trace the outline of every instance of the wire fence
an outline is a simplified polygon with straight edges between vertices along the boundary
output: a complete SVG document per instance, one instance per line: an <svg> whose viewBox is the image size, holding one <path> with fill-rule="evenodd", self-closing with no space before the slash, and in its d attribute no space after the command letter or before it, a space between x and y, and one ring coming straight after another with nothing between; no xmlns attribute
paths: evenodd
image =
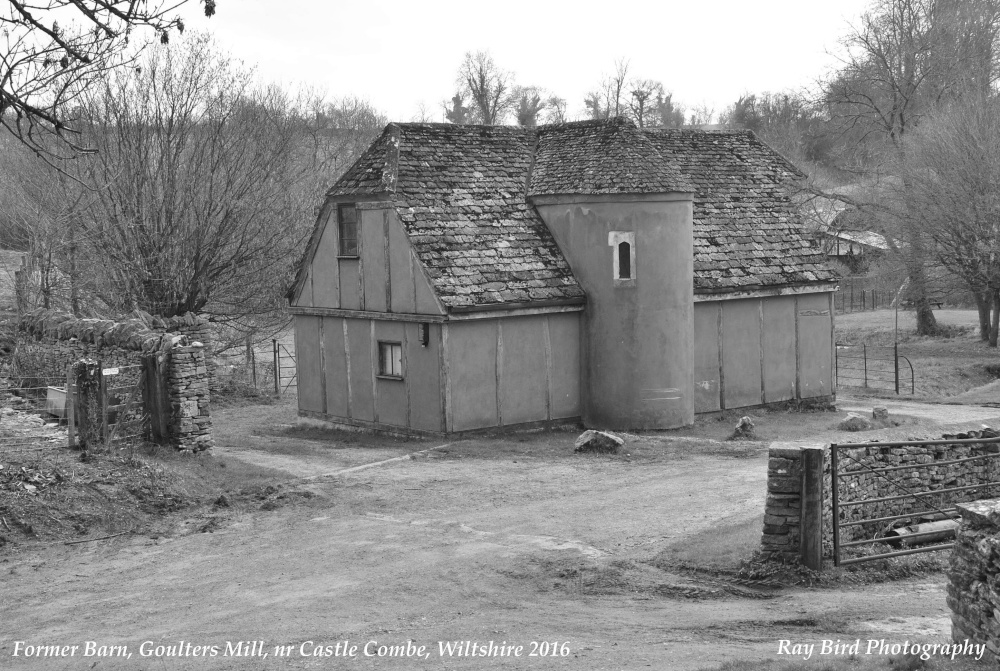
<svg viewBox="0 0 1000 671"><path fill-rule="evenodd" d="M56 449L67 445L67 429L59 423L65 424L65 378L45 377L0 377L0 455L27 454Z"/></svg>
<svg viewBox="0 0 1000 671"><path fill-rule="evenodd" d="M873 390L893 391L897 394L908 389L911 396L915 391L915 375L913 367L909 359L898 352L898 345L888 346L878 346L863 344L857 345L836 343L836 375L838 387L857 387Z"/></svg>

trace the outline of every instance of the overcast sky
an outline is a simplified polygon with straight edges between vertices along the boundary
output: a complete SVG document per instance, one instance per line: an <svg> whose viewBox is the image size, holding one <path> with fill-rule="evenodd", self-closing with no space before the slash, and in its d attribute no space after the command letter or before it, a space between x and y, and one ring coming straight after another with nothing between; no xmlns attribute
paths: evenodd
<svg viewBox="0 0 1000 671"><path fill-rule="evenodd" d="M613 72L617 59L629 59L631 74L660 81L687 107L706 102L718 112L744 92L777 91L808 86L834 65L839 39L869 4L869 0L737 0L634 3L626 0L604 0L600 3L512 0L502 3L397 0L334 2L327 0L218 0L217 16L207 20L194 0L180 11L190 28L210 30L225 49L249 65L255 65L264 80L291 85L304 84L319 88L330 97L355 96L365 98L395 121L411 121L423 101L436 121L441 120L441 102L454 95L456 72L466 51L489 50L497 64L514 73L518 84L539 86L567 100L571 118L583 117L585 93L596 88L603 76Z"/></svg>

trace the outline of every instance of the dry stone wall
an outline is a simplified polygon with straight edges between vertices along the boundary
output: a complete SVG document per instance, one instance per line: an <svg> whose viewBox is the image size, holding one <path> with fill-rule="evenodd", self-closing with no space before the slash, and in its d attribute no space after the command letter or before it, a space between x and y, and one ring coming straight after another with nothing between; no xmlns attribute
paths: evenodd
<svg viewBox="0 0 1000 671"><path fill-rule="evenodd" d="M209 409L210 393L204 346L199 345L177 346L171 352L168 391L176 433L175 439L180 449L196 451L207 449L212 446L211 421Z"/></svg>
<svg viewBox="0 0 1000 671"><path fill-rule="evenodd" d="M1000 453L1000 443L961 443L926 445L914 442L903 446L874 446L839 450L840 471L853 476L841 479L840 503L895 496L911 492L931 491L1000 481L1000 457L960 463L945 463L971 457L986 457ZM799 556L799 511L801 507L801 447L778 443L770 448L768 471L768 489L761 549L769 558L788 561ZM919 513L936 507L940 508L1000 493L1000 487L994 487L905 498L842 508L841 523L870 518ZM824 454L823 505L823 555L832 557L832 490L830 449L827 445ZM873 537L883 532L886 523L841 526L841 542ZM987 431L945 435L944 439L965 439L988 438L995 434ZM871 474L868 470L888 467L904 467L884 474Z"/></svg>
<svg viewBox="0 0 1000 671"><path fill-rule="evenodd" d="M164 377L156 386L162 386L168 401L169 415L164 421L170 441L180 449L198 451L212 447L210 408L212 377L210 347L198 337L211 341L208 323L192 314L166 319L146 316L122 322L96 319L83 319L55 311L37 310L23 315L19 325L22 336L18 351L18 364L25 373L47 378L65 380L67 367L81 359L99 360L105 368L131 366L114 382L119 385L138 382L144 358L154 356L159 362L155 367Z"/></svg>
<svg viewBox="0 0 1000 671"><path fill-rule="evenodd" d="M762 552L770 559L786 561L796 561L800 554L800 520L802 501L802 447L784 444L774 444L769 451L767 489L764 524L761 546Z"/></svg>
<svg viewBox="0 0 1000 671"><path fill-rule="evenodd" d="M1000 500L995 499L957 505L962 517L962 524L953 549L948 577L947 602L952 612L952 640L957 643L968 640L975 644L986 644L986 657L992 657L994 668L1000 659Z"/></svg>

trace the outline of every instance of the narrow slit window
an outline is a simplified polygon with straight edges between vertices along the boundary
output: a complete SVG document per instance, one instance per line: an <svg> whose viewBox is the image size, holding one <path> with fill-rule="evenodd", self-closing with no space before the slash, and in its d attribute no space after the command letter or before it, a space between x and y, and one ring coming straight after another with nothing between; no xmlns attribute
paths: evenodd
<svg viewBox="0 0 1000 671"><path fill-rule="evenodd" d="M379 375L387 377L403 378L402 353L402 348L401 343L393 342L383 342L379 341Z"/></svg>
<svg viewBox="0 0 1000 671"><path fill-rule="evenodd" d="M631 246L629 242L621 242L618 246L618 272L618 279L632 279L631 258Z"/></svg>
<svg viewBox="0 0 1000 671"><path fill-rule="evenodd" d="M359 248L358 243L358 224L357 211L354 204L339 204L338 209L339 251L339 256L353 257L357 257Z"/></svg>

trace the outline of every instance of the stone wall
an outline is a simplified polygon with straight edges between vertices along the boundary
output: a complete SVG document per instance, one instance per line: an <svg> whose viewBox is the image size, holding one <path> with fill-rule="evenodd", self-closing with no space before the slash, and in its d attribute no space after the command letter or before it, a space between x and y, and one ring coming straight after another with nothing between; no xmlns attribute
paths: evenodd
<svg viewBox="0 0 1000 671"><path fill-rule="evenodd" d="M952 612L952 640L957 643L968 640L975 644L985 644L987 648L986 657L991 657L994 667L1000 659L1000 500L995 499L957 505L962 517L962 524L952 553L947 592L947 602Z"/></svg>
<svg viewBox="0 0 1000 671"><path fill-rule="evenodd" d="M192 314L167 319L145 316L121 322L107 320L78 318L57 311L37 310L24 315L19 324L21 337L15 357L22 372L42 378L65 381L68 366L82 359L98 360L106 368L131 366L115 379L115 385L137 383L142 373L143 359L154 356L159 364L154 367L164 379L157 382L166 397L162 412L169 415L164 422L170 441L180 449L198 451L211 447L210 390L212 382L208 345L199 338L210 340L208 323Z"/></svg>
<svg viewBox="0 0 1000 671"><path fill-rule="evenodd" d="M204 347L200 345L176 346L171 351L168 381L168 395L172 410L174 433L174 439L181 450L200 451L212 447L211 422L209 407L210 394Z"/></svg>
<svg viewBox="0 0 1000 671"><path fill-rule="evenodd" d="M787 561L796 561L800 554L800 520L802 501L802 446L783 443L774 443L769 450L767 488L764 524L761 546L762 551L768 559Z"/></svg>
<svg viewBox="0 0 1000 671"><path fill-rule="evenodd" d="M930 491L1000 481L1000 457L956 464L941 463L971 457L1000 453L1000 443L961 443L930 445L915 440L907 445L881 445L839 450L840 472L856 474L848 478L841 478L840 503L901 495L910 492ZM790 560L799 556L799 531L797 519L801 498L801 446L782 443L771 446L768 467L768 490L761 550L771 559ZM996 494L997 490L973 490L928 495L842 508L841 523L870 518L916 513ZM830 447L826 445L824 461L823 494L823 555L832 557L832 500ZM841 542L871 538L885 531L887 522L841 527ZM997 434L989 430L942 436L945 440L987 438ZM877 475L866 470L914 465L914 467ZM896 525L908 523L904 518Z"/></svg>
<svg viewBox="0 0 1000 671"><path fill-rule="evenodd" d="M214 367L211 363L212 335L209 322L191 313L171 318L163 318L146 315L122 321L75 317L69 314L52 310L38 309L22 315L18 327L21 336L18 349L19 362L31 366L40 377L65 379L67 367L83 357L101 361L105 367L135 365L139 364L144 354L167 351L184 335L190 342L200 342L205 347L210 386L214 386Z"/></svg>

